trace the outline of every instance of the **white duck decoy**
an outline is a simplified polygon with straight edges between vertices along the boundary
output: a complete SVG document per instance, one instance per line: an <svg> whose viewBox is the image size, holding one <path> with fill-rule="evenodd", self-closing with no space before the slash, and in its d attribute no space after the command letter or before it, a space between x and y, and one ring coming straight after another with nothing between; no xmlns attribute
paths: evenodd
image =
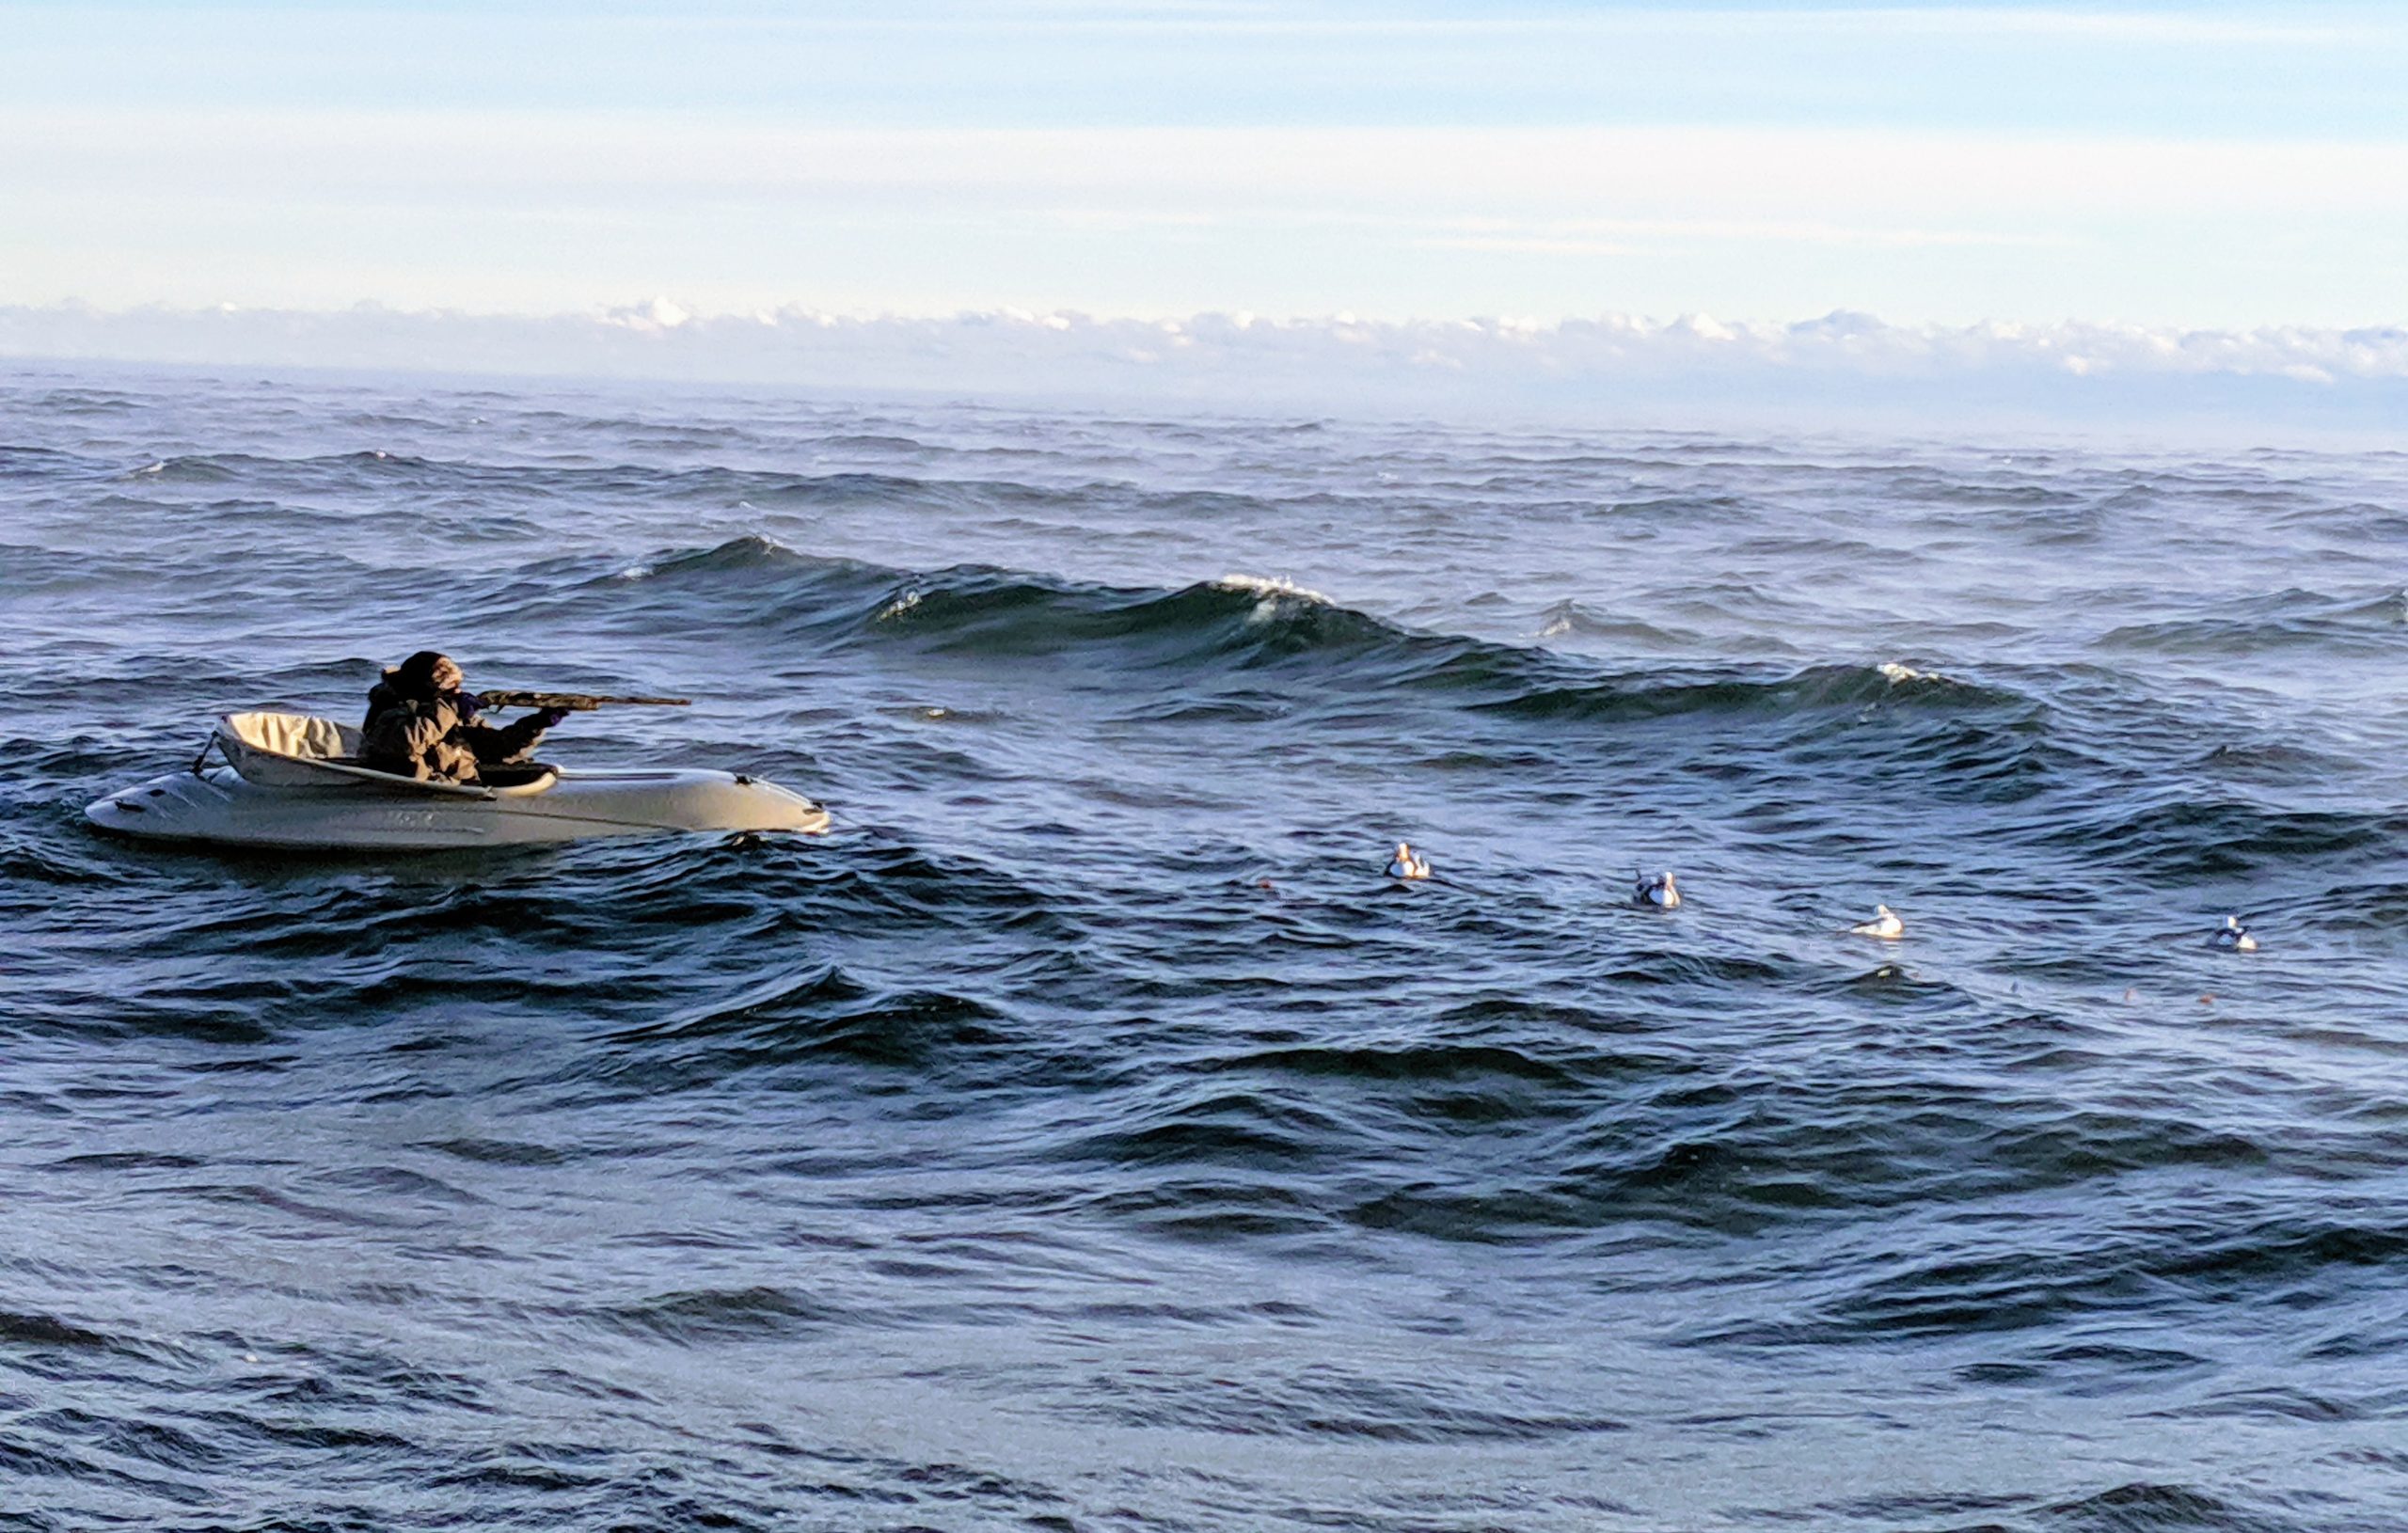
<svg viewBox="0 0 2408 1533"><path fill-rule="evenodd" d="M2255 952L2258 948L2257 940L2238 915L2228 915L2212 938L2212 945L2219 950L2240 952Z"/></svg>
<svg viewBox="0 0 2408 1533"><path fill-rule="evenodd" d="M1414 850L1408 843L1401 842L1397 846L1395 855L1386 871L1388 877L1404 880L1423 880L1432 877L1431 865L1427 859Z"/></svg>
<svg viewBox="0 0 2408 1533"><path fill-rule="evenodd" d="M1640 875L1637 880L1633 903L1639 906L1668 909L1678 908L1683 902L1672 873L1666 870L1652 879Z"/></svg>
<svg viewBox="0 0 2408 1533"><path fill-rule="evenodd" d="M1890 940L1901 939L1905 929L1903 921L1885 904L1877 904L1875 920L1852 925L1848 931L1853 935Z"/></svg>

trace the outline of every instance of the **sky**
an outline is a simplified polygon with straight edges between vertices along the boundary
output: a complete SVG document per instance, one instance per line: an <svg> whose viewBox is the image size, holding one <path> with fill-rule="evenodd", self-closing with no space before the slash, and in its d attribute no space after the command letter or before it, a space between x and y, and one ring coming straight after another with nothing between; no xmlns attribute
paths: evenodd
<svg viewBox="0 0 2408 1533"><path fill-rule="evenodd" d="M1324 316L1389 325L1469 317L1544 324L1605 314L1788 324L1842 310L1909 327L2112 323L2178 331L2396 325L2408 321L2408 4L1819 6L1218 0L614 4L28 4L0 0L0 310L40 316L75 303L99 310L335 312L358 304L484 315L732 315Z"/></svg>

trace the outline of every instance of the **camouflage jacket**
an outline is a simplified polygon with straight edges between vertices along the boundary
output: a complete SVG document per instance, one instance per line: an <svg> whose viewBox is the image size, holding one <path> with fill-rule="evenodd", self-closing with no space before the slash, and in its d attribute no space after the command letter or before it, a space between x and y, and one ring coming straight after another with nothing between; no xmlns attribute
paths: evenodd
<svg viewBox="0 0 2408 1533"><path fill-rule="evenodd" d="M382 681L372 689L362 728L361 765L421 781L466 783L480 781L479 766L520 762L544 735L542 715L531 715L500 729L467 720L455 695L411 696Z"/></svg>

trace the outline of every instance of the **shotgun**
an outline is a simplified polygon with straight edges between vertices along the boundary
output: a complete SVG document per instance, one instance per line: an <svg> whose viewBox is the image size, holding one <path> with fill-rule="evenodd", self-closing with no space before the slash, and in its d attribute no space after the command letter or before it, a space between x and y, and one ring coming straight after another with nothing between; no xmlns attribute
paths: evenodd
<svg viewBox="0 0 2408 1533"><path fill-rule="evenodd" d="M517 690L488 690L480 694L480 704L486 709L524 708L559 709L575 712L594 710L607 705L650 705L681 706L690 705L690 700L672 697L633 695L610 695Z"/></svg>

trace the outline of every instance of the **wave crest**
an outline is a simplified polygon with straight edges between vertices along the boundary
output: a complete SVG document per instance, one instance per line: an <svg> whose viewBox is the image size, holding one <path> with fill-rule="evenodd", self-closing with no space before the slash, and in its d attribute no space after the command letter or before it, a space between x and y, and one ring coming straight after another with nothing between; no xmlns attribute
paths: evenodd
<svg viewBox="0 0 2408 1533"><path fill-rule="evenodd" d="M632 586L680 608L675 621L754 626L783 638L843 648L907 644L973 661L1085 655L1136 690L1156 684L1189 687L1233 675L1275 673L1291 708L1384 694L1552 723L1633 720L1696 713L1826 714L1874 709L2028 708L2022 694L1890 662L1787 668L1723 663L1618 666L1577 654L1402 625L1281 577L1233 573L1176 589L1115 586L973 564L918 573L803 552L754 533L705 549L663 553L589 586L622 603Z"/></svg>

